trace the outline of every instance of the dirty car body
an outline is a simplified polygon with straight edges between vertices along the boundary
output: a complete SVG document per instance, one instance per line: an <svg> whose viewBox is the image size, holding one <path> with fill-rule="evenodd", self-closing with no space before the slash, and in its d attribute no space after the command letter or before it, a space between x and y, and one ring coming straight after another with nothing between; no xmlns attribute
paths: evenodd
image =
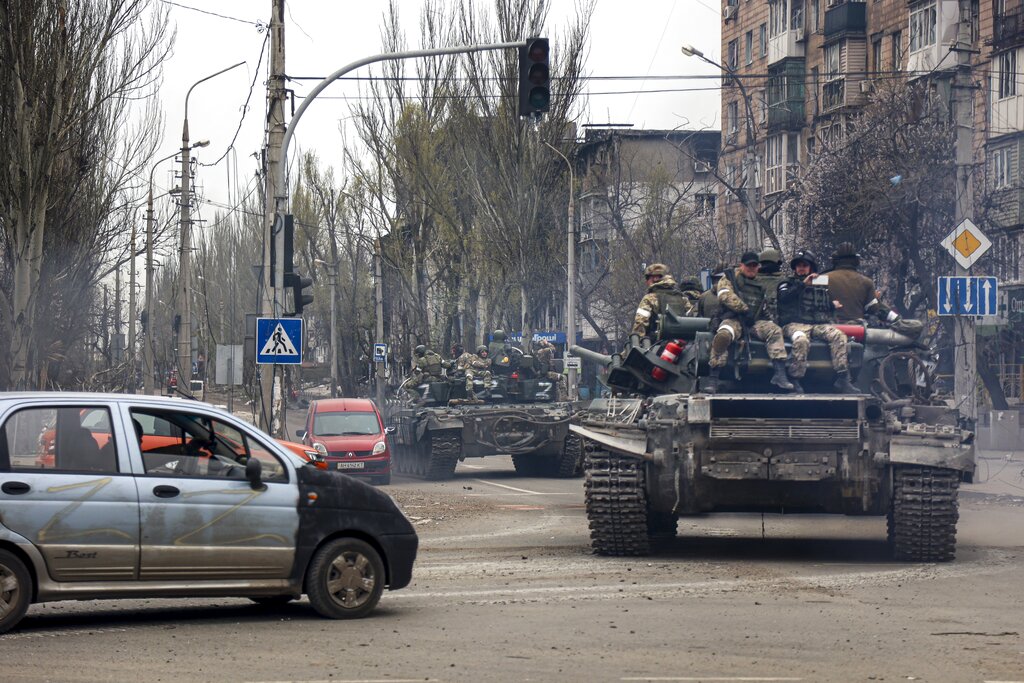
<svg viewBox="0 0 1024 683"><path fill-rule="evenodd" d="M103 394L23 393L0 395L0 619L0 632L15 626L29 604L68 599L163 597L247 597L261 603L286 602L306 593L318 613L335 618L360 617L372 610L385 587L395 590L409 584L418 541L413 527L385 493L340 473L322 470L256 429L211 405L164 398ZM51 437L54 456L48 467L38 454Z"/></svg>

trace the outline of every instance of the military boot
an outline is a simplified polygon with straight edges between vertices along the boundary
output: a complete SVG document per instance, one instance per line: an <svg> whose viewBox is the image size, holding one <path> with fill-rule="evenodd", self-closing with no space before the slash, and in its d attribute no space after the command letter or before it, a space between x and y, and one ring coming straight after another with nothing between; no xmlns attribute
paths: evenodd
<svg viewBox="0 0 1024 683"><path fill-rule="evenodd" d="M832 386L842 394L858 394L862 393L859 389L852 384L848 369L837 373L837 378Z"/></svg>
<svg viewBox="0 0 1024 683"><path fill-rule="evenodd" d="M789 380L793 387L793 393L800 394L804 394L805 391L800 382L798 378L789 376Z"/></svg>
<svg viewBox="0 0 1024 683"><path fill-rule="evenodd" d="M770 381L771 384L785 390L790 391L794 389L794 385L788 380L786 369L786 364L784 360L773 360L774 373Z"/></svg>
<svg viewBox="0 0 1024 683"><path fill-rule="evenodd" d="M708 377L701 384L700 388L703 393L710 394L714 394L718 392L719 386L719 378L720 368L710 368Z"/></svg>

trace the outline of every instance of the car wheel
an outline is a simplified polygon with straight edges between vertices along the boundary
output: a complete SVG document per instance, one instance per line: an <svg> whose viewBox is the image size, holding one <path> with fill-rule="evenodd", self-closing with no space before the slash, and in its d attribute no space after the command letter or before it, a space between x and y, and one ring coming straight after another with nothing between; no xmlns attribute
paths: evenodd
<svg viewBox="0 0 1024 683"><path fill-rule="evenodd" d="M275 596L263 596L249 597L250 600L258 605L270 608L283 606L295 600L297 598L292 595L279 595Z"/></svg>
<svg viewBox="0 0 1024 683"><path fill-rule="evenodd" d="M365 541L353 538L341 538L328 543L318 550L308 568L306 578L306 589L311 605L321 616L337 619L359 618L367 615L379 601L384 588L385 576L383 563L377 551Z"/></svg>
<svg viewBox="0 0 1024 683"><path fill-rule="evenodd" d="M23 562L11 552L4 550L0 550L0 633L4 633L13 628L20 621L27 611L30 601L32 589L32 579Z"/></svg>
<svg viewBox="0 0 1024 683"><path fill-rule="evenodd" d="M391 473L389 473L375 477L373 479L373 483L377 485L389 485L391 482Z"/></svg>

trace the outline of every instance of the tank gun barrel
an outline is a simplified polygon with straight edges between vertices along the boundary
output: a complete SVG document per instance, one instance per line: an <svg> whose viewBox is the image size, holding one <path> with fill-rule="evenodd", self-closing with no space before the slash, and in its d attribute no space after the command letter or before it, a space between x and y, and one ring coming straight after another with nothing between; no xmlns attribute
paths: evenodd
<svg viewBox="0 0 1024 683"><path fill-rule="evenodd" d="M604 366L609 365L612 361L612 356L599 353L579 346L574 345L570 347L570 351L575 355L597 364Z"/></svg>

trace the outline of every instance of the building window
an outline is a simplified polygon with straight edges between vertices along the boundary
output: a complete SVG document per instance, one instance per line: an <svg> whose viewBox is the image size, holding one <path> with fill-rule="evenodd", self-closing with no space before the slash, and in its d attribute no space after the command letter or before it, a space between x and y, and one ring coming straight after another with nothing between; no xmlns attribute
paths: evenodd
<svg viewBox="0 0 1024 683"><path fill-rule="evenodd" d="M881 37L879 37L872 41L872 60L871 69L874 75L880 73L882 69L882 41Z"/></svg>
<svg viewBox="0 0 1024 683"><path fill-rule="evenodd" d="M1016 96L1018 92L1017 83L1017 50L1011 50L1001 54L996 58L997 66L998 88L998 98L1002 99Z"/></svg>
<svg viewBox="0 0 1024 683"><path fill-rule="evenodd" d="M784 135L769 136L766 141L765 164L765 189L767 195L784 190L784 160L783 153L785 142Z"/></svg>
<svg viewBox="0 0 1024 683"><path fill-rule="evenodd" d="M709 217L713 217L715 213L716 199L716 195L708 193L700 193L695 195L695 208L697 216Z"/></svg>
<svg viewBox="0 0 1024 683"><path fill-rule="evenodd" d="M804 26L804 19L803 0L790 0L791 4L791 12L790 29L796 31L802 30Z"/></svg>
<svg viewBox="0 0 1024 683"><path fill-rule="evenodd" d="M891 53L892 71L901 71L902 69L903 52L902 43L902 32L898 31L892 34Z"/></svg>
<svg viewBox="0 0 1024 683"><path fill-rule="evenodd" d="M732 70L735 70L738 66L738 40L734 39L728 43L728 62L727 66Z"/></svg>
<svg viewBox="0 0 1024 683"><path fill-rule="evenodd" d="M1011 185L1011 155L1010 157L1011 148L1006 148L994 150L992 158L992 168L993 188L997 190L1002 189L1008 189Z"/></svg>
<svg viewBox="0 0 1024 683"><path fill-rule="evenodd" d="M937 17L935 0L928 0L923 2L912 5L910 11L909 27L910 31L910 50L911 54L925 49L935 44L936 40L936 29Z"/></svg>
<svg viewBox="0 0 1024 683"><path fill-rule="evenodd" d="M812 0L811 8L813 31L817 33L820 31L820 0Z"/></svg>
<svg viewBox="0 0 1024 683"><path fill-rule="evenodd" d="M753 31L748 31L745 35L745 63L748 65L752 64L753 60Z"/></svg>
<svg viewBox="0 0 1024 683"><path fill-rule="evenodd" d="M762 23L759 27L760 53L761 57L765 57L767 54L767 25Z"/></svg>
<svg viewBox="0 0 1024 683"><path fill-rule="evenodd" d="M778 36L786 32L788 24L788 0L769 0L769 32L772 37Z"/></svg>
<svg viewBox="0 0 1024 683"><path fill-rule="evenodd" d="M726 107L727 129L728 131L727 142L735 142L738 135L739 120L738 109L738 102L728 102Z"/></svg>

